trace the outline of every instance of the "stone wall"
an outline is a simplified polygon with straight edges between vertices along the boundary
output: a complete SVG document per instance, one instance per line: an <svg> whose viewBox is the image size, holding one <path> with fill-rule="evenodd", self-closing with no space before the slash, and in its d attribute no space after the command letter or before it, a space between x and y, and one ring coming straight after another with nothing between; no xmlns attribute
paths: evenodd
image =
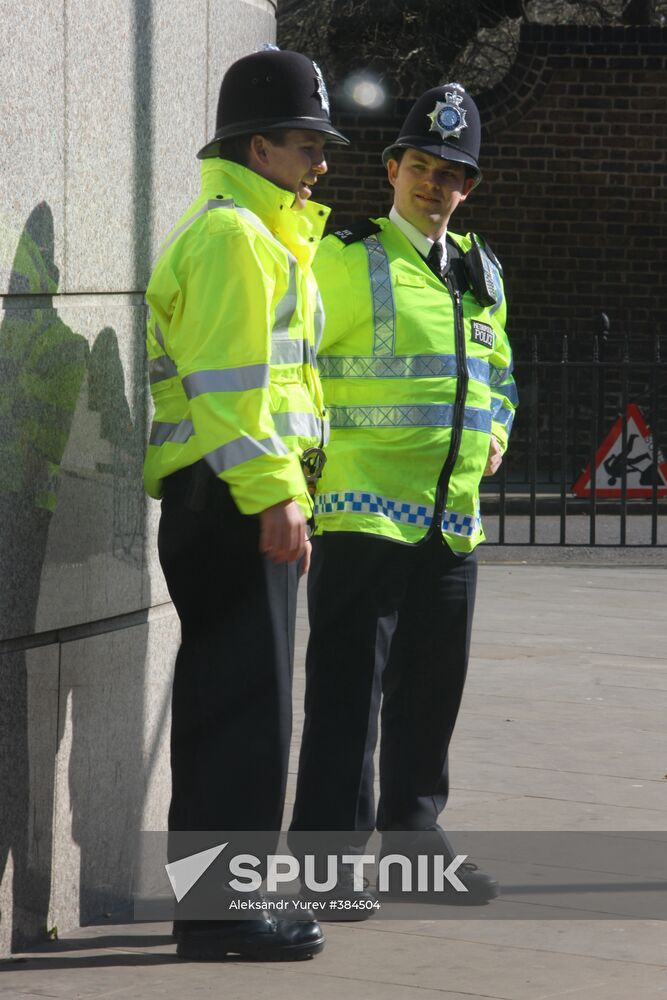
<svg viewBox="0 0 667 1000"><path fill-rule="evenodd" d="M599 313L608 312L614 333L629 329L633 339L664 327L667 314L667 269L663 266L667 240L667 30L658 28L603 28L529 25L523 28L517 60L508 77L492 91L478 96L484 128L482 154L484 181L455 216L454 231L476 230L488 239L506 268L512 337L516 345L533 332L542 340L567 331L588 334L599 329ZM398 101L381 114L334 113L337 124L353 141L349 150L334 148L330 160L331 173L318 188L318 197L333 206L332 228L365 216L383 214L390 204L390 192L378 152L394 139L411 101Z"/></svg>
<svg viewBox="0 0 667 1000"><path fill-rule="evenodd" d="M17 4L0 0L2 97L0 159L0 573L0 955L35 940L52 927L69 928L127 901L139 830L164 828L168 795L168 729L170 678L179 631L155 556L156 505L142 494L141 468L149 414L143 348L143 292L158 242L199 189L197 150L213 132L219 82L228 63L275 37L275 9L271 0L196 0L180 5L164 0L67 0L58 4Z"/></svg>

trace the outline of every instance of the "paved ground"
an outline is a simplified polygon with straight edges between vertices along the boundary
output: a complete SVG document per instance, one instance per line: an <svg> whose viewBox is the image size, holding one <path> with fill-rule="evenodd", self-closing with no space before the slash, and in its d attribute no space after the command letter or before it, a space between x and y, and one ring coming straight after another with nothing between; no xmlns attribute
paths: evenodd
<svg viewBox="0 0 667 1000"><path fill-rule="evenodd" d="M667 694L667 573L661 567L502 565L494 562L482 568L474 647L469 681L452 754L452 796L447 810L449 830L564 831L667 831L667 755L665 745ZM524 902L527 919L503 919L522 902L501 899L473 919L463 909L460 919L374 922L327 926L327 950L315 960L298 964L256 965L239 961L215 966L179 962L164 925L105 925L85 928L0 966L0 998L107 998L135 1000L212 997L248 1000L264 995L279 1000L408 1000L493 998L497 1000L656 1000L667 995L667 920L602 918L608 905L603 894L583 906L580 919L544 919L555 911L547 905ZM302 616L296 704L300 705L306 624Z"/></svg>

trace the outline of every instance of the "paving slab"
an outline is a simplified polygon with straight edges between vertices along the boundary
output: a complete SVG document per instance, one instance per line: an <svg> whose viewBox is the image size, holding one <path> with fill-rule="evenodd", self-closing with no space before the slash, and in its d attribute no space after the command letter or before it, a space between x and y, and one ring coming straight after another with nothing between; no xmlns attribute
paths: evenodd
<svg viewBox="0 0 667 1000"><path fill-rule="evenodd" d="M664 736L667 701L667 576L662 569L622 565L588 566L492 565L482 565L469 681L452 747L452 789L446 815L450 831L667 831L667 761ZM596 898L582 900L581 919L563 919L558 897L553 903L508 897L472 915L464 911L452 919L378 920L348 925L326 924L326 950L313 961L264 965L233 960L221 965L178 961L166 924L132 924L122 917L75 931L0 966L0 998L135 999L212 997L251 1000L263 994L275 1000L380 1000L553 1000L659 1000L667 995L667 921L640 919L590 919ZM294 739L290 758L287 821L292 801L302 718L303 664L308 627L302 605L297 633Z"/></svg>

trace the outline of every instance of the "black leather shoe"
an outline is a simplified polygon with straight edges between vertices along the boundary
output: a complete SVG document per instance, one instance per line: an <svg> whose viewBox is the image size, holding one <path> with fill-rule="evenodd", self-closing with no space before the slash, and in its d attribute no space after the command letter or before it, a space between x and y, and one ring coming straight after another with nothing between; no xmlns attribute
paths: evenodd
<svg viewBox="0 0 667 1000"><path fill-rule="evenodd" d="M177 942L176 953L178 957L193 961L222 961L231 956L260 961L286 961L307 959L319 953L324 947L325 940L321 929L316 921L279 920L265 913L257 919L237 921L175 921L174 934Z"/></svg>
<svg viewBox="0 0 667 1000"><path fill-rule="evenodd" d="M500 890L499 882L492 876L480 870L477 865L471 862L464 862L457 869L455 874L466 888L467 892L459 891L449 884L441 891L417 892L402 891L397 886L391 885L388 892L380 894L380 900L384 897L390 902L420 903L431 905L437 904L465 906L478 906L487 904L493 899L498 897Z"/></svg>
<svg viewBox="0 0 667 1000"><path fill-rule="evenodd" d="M463 862L456 871L456 875L469 891L465 892L447 891L443 902L453 905L483 905L498 897L500 890L499 882L492 876L480 870L477 865L471 862Z"/></svg>
<svg viewBox="0 0 667 1000"><path fill-rule="evenodd" d="M379 908L376 894L368 888L368 880L364 878L364 889L355 891L353 874L351 870L341 869L338 874L337 882L334 888L326 892L319 892L303 886L299 894L300 899L316 906L316 914L319 919L325 921L362 921L370 918ZM308 912L315 913L315 908Z"/></svg>

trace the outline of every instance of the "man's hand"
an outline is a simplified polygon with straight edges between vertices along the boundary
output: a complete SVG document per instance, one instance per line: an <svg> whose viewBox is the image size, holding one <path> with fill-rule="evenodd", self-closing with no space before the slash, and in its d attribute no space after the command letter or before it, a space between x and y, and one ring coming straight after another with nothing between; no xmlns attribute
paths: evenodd
<svg viewBox="0 0 667 1000"><path fill-rule="evenodd" d="M304 576L308 573L310 567L312 550L312 544L309 539L306 543L303 559L300 569L299 576L300 578Z"/></svg>
<svg viewBox="0 0 667 1000"><path fill-rule="evenodd" d="M497 439L492 435L491 437L487 462L483 475L486 477L495 474L499 468L502 462L502 454L501 447Z"/></svg>
<svg viewBox="0 0 667 1000"><path fill-rule="evenodd" d="M260 551L275 563L292 562L304 555L308 544L305 519L296 501L286 500L265 510L260 513Z"/></svg>

